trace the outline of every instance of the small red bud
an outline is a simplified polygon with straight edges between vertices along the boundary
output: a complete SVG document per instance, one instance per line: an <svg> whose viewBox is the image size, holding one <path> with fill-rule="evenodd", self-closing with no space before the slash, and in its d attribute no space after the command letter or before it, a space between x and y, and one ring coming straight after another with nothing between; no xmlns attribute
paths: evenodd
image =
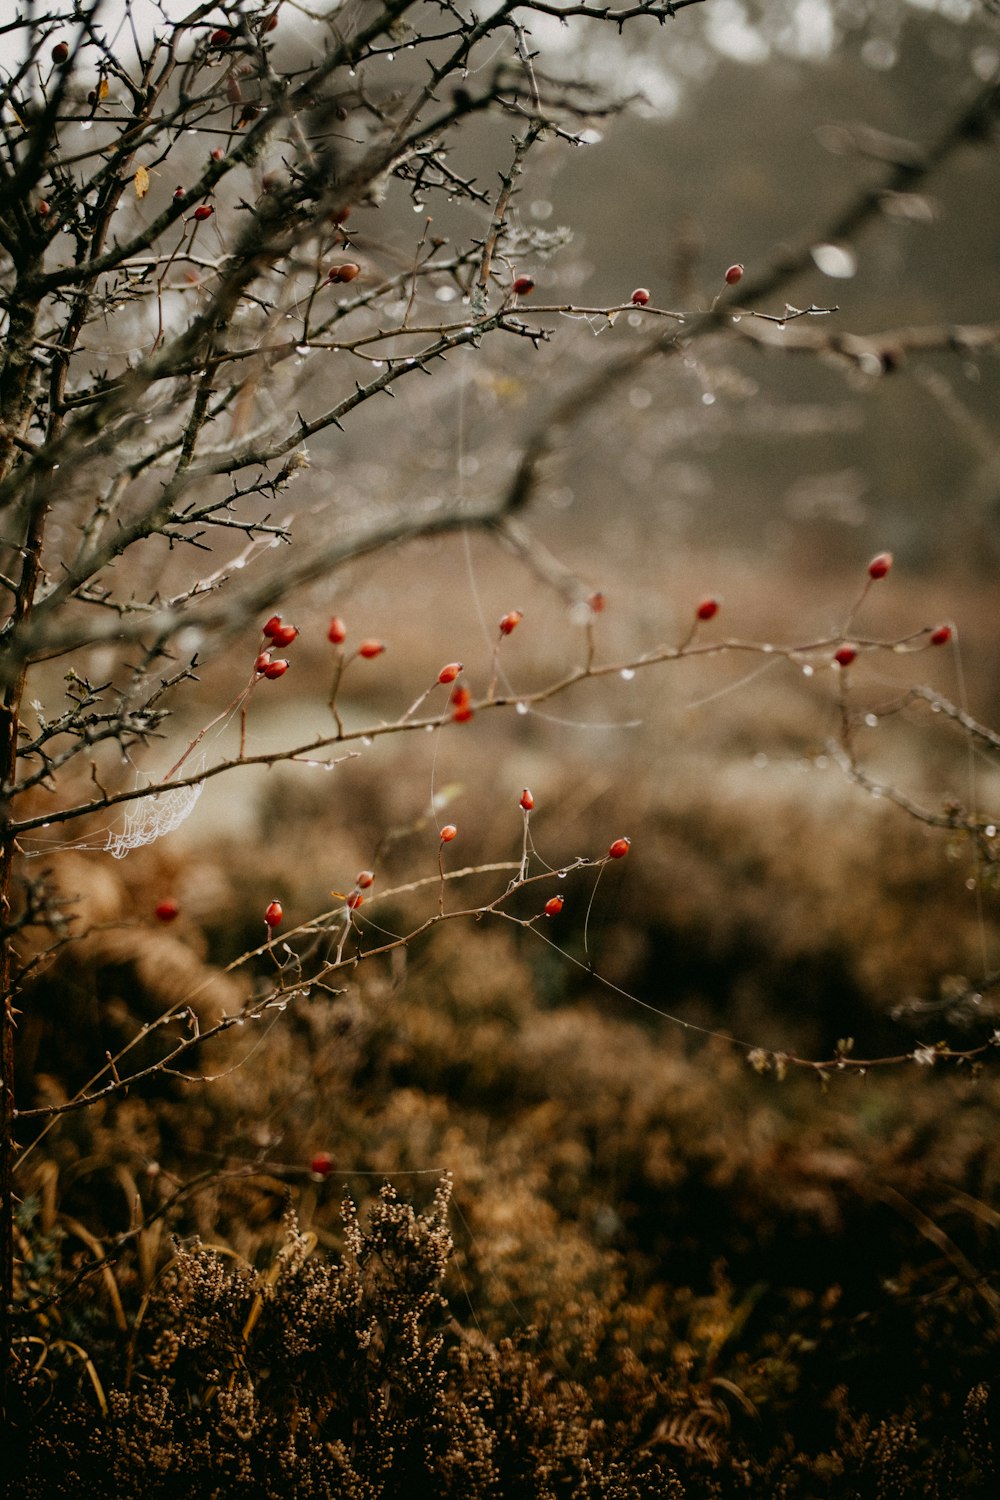
<svg viewBox="0 0 1000 1500"><path fill-rule="evenodd" d="M531 293L535 287L535 282L533 278L527 275L517 276L512 285L512 292L516 295L526 295Z"/></svg>
<svg viewBox="0 0 1000 1500"><path fill-rule="evenodd" d="M444 666L439 673L437 680L439 684L447 685L454 682L463 669L463 664L458 662L453 662Z"/></svg>
<svg viewBox="0 0 1000 1500"><path fill-rule="evenodd" d="M591 611L595 614L601 613L605 610L607 602L606 597L603 593L598 591L591 594L588 599L587 603Z"/></svg>
<svg viewBox="0 0 1000 1500"><path fill-rule="evenodd" d="M372 639L366 639L361 642L358 647L358 655L367 660L374 659L380 655L387 649L383 642Z"/></svg>
<svg viewBox="0 0 1000 1500"><path fill-rule="evenodd" d="M524 788L519 801L519 805L525 812L529 812L533 809L535 804L533 796L529 788Z"/></svg>
<svg viewBox="0 0 1000 1500"><path fill-rule="evenodd" d="M848 667L856 658L858 653L855 645L849 643L845 643L836 650L833 659L836 664L842 668Z"/></svg>
<svg viewBox="0 0 1000 1500"><path fill-rule="evenodd" d="M619 859L623 858L628 854L630 847L630 839L627 837L621 837L612 842L608 850L607 857L611 859Z"/></svg>
<svg viewBox="0 0 1000 1500"><path fill-rule="evenodd" d="M263 651L257 657L254 666L254 671L259 675L263 674L272 661L271 656L269 651Z"/></svg>
<svg viewBox="0 0 1000 1500"><path fill-rule="evenodd" d="M515 609L505 614L499 621L499 628L501 635L510 635L516 628L523 618L523 613Z"/></svg>
<svg viewBox="0 0 1000 1500"><path fill-rule="evenodd" d="M458 831L456 825L448 824L441 828L439 836L441 845L449 843L456 838Z"/></svg>
<svg viewBox="0 0 1000 1500"><path fill-rule="evenodd" d="M644 306L649 303L651 296L650 290L644 287L638 287L632 293L630 299L631 303L637 306Z"/></svg>
<svg viewBox="0 0 1000 1500"><path fill-rule="evenodd" d="M277 647L288 647L297 637L299 632L296 626L279 623L270 635L271 640Z"/></svg>
<svg viewBox="0 0 1000 1500"><path fill-rule="evenodd" d="M565 903L564 898L560 895L556 895L547 900L544 907L544 914L548 917L559 915L562 911Z"/></svg>
<svg viewBox="0 0 1000 1500"><path fill-rule="evenodd" d="M154 910L156 918L161 922L165 924L173 922L179 914L180 910L178 902L172 898L165 898L156 903Z"/></svg>
<svg viewBox="0 0 1000 1500"><path fill-rule="evenodd" d="M265 678L269 680L274 680L284 675L287 671L290 663L285 659L279 658L268 662L262 670Z"/></svg>
<svg viewBox="0 0 1000 1500"><path fill-rule="evenodd" d="M327 637L331 643L338 645L342 644L346 640L347 631L345 623L340 617L332 617L328 628Z"/></svg>
<svg viewBox="0 0 1000 1500"><path fill-rule="evenodd" d="M952 638L952 628L947 624L941 624L932 631L929 638L931 644L935 646L946 644Z"/></svg>
<svg viewBox="0 0 1000 1500"><path fill-rule="evenodd" d="M724 279L727 284L732 285L736 284L742 279L744 272L744 266L740 262L732 265L726 270Z"/></svg>
<svg viewBox="0 0 1000 1500"><path fill-rule="evenodd" d="M698 604L695 612L697 620L704 622L711 620L718 612L720 608L720 604L719 600L713 597L707 597Z"/></svg>
<svg viewBox="0 0 1000 1500"><path fill-rule="evenodd" d="M197 222L203 222L210 218L214 213L214 209L211 205L203 204L197 207L194 212L193 217Z"/></svg>
<svg viewBox="0 0 1000 1500"><path fill-rule="evenodd" d="M360 889L368 889L374 884L374 873L370 870L365 869L359 872L356 878L355 884Z"/></svg>
<svg viewBox="0 0 1000 1500"><path fill-rule="evenodd" d="M324 1179L332 1172L334 1163L332 1158L328 1152L322 1151L316 1153L309 1162L309 1171L315 1178Z"/></svg>
<svg viewBox="0 0 1000 1500"><path fill-rule="evenodd" d="M283 908L280 902L276 900L272 900L268 905L264 914L264 920L269 929L273 929L279 926L283 919Z"/></svg>
<svg viewBox="0 0 1000 1500"><path fill-rule="evenodd" d="M52 61L58 65L65 63L69 56L69 49L68 44L64 41L60 41L53 46L51 53Z"/></svg>
<svg viewBox="0 0 1000 1500"><path fill-rule="evenodd" d="M893 556L891 552L886 551L880 553L873 557L868 566L868 572L871 579L876 580L881 580L888 574L893 564Z"/></svg>

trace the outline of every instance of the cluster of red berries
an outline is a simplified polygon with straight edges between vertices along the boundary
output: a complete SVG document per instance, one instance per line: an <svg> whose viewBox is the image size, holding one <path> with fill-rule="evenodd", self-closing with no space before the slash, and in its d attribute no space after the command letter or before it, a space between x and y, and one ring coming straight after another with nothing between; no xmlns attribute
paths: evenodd
<svg viewBox="0 0 1000 1500"><path fill-rule="evenodd" d="M256 659L254 669L257 676L272 680L279 678L288 670L289 662L284 658L272 658L271 651L275 648L281 649L290 645L299 635L298 627L284 623L280 615L274 615L263 626L262 635L271 645L262 648Z"/></svg>

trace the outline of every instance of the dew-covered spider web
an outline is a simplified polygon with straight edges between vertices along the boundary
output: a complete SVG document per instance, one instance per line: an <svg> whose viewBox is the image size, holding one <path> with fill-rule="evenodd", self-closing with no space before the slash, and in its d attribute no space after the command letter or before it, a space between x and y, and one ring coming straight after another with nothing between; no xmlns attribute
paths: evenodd
<svg viewBox="0 0 1000 1500"><path fill-rule="evenodd" d="M109 832L103 849L117 859L122 859L132 850L152 843L176 829L189 817L204 788L204 782L199 781L138 799L126 808L123 828L116 832Z"/></svg>

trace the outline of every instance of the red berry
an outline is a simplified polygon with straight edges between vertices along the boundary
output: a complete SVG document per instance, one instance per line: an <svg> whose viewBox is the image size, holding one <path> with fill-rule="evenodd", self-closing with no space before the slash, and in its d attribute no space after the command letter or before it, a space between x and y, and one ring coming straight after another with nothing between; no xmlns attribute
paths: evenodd
<svg viewBox="0 0 1000 1500"><path fill-rule="evenodd" d="M474 716L474 710L470 703L464 701L454 707L451 716L452 721L456 723L465 723L470 721Z"/></svg>
<svg viewBox="0 0 1000 1500"><path fill-rule="evenodd" d="M43 218L48 216L51 212L51 205L46 199L40 199L36 205L36 212L38 216Z"/></svg>
<svg viewBox="0 0 1000 1500"><path fill-rule="evenodd" d="M264 18L260 30L262 34L271 32L278 26L278 15L276 10Z"/></svg>
<svg viewBox="0 0 1000 1500"><path fill-rule="evenodd" d="M732 265L726 270L724 279L727 284L732 285L736 284L742 279L744 272L744 266L740 262Z"/></svg>
<svg viewBox="0 0 1000 1500"><path fill-rule="evenodd" d="M523 613L515 609L505 614L499 622L499 630L502 635L510 635L516 628L523 618Z"/></svg>
<svg viewBox="0 0 1000 1500"><path fill-rule="evenodd" d="M649 303L651 296L650 291L644 287L638 287L631 293L630 302L637 306L644 306Z"/></svg>
<svg viewBox="0 0 1000 1500"><path fill-rule="evenodd" d="M449 843L456 838L458 831L456 825L448 824L441 828L439 836L441 844Z"/></svg>
<svg viewBox="0 0 1000 1500"><path fill-rule="evenodd" d="M873 557L868 566L868 572L871 579L880 580L888 574L893 564L893 556L891 552L886 551L880 553Z"/></svg>
<svg viewBox="0 0 1000 1500"><path fill-rule="evenodd" d="M263 674L266 679L271 680L275 680L284 675L287 671L290 663L285 659L279 658L268 662L263 669Z"/></svg>
<svg viewBox="0 0 1000 1500"><path fill-rule="evenodd" d="M266 637L273 640L276 634L282 627L282 618L280 614L275 614L267 620L262 629L262 634Z"/></svg>
<svg viewBox="0 0 1000 1500"><path fill-rule="evenodd" d="M547 900L544 907L544 914L548 917L552 917L561 913L565 904L564 899L561 895L556 895Z"/></svg>
<svg viewBox="0 0 1000 1500"><path fill-rule="evenodd" d="M532 292L535 287L535 283L532 277L525 275L516 277L512 285L512 290L515 295L526 295Z"/></svg>
<svg viewBox="0 0 1000 1500"><path fill-rule="evenodd" d="M271 634L270 638L277 647L287 647L296 639L299 633L297 627L279 623L277 627Z"/></svg>
<svg viewBox="0 0 1000 1500"><path fill-rule="evenodd" d="M180 184L175 190L173 196L174 200L183 200L186 196L186 191Z"/></svg>
<svg viewBox="0 0 1000 1500"><path fill-rule="evenodd" d="M347 631L345 623L340 617L333 617L330 622L327 633L328 639L331 643L338 645L342 644L346 640Z"/></svg>
<svg viewBox="0 0 1000 1500"><path fill-rule="evenodd" d="M707 597L698 604L695 613L698 620L704 622L711 620L718 612L720 608L720 604L719 600L713 597Z"/></svg>
<svg viewBox="0 0 1000 1500"><path fill-rule="evenodd" d="M159 901L154 908L155 917L161 922L166 924L174 921L181 911L178 902L172 898L166 898Z"/></svg>
<svg viewBox="0 0 1000 1500"><path fill-rule="evenodd" d="M929 638L931 644L936 646L945 644L952 638L952 628L947 624L941 624L932 631Z"/></svg>
<svg viewBox="0 0 1000 1500"><path fill-rule="evenodd" d="M363 904L364 897L361 891L355 890L348 895L346 899L346 905L351 910L355 910Z"/></svg>
<svg viewBox="0 0 1000 1500"><path fill-rule="evenodd" d="M225 154L221 147L212 148L210 155L212 160L217 162L223 160Z"/></svg>
<svg viewBox="0 0 1000 1500"><path fill-rule="evenodd" d="M276 900L272 900L268 905L264 914L264 919L267 926L271 929L278 927L281 923L283 919L283 909L281 903Z"/></svg>
<svg viewBox="0 0 1000 1500"><path fill-rule="evenodd" d="M519 805L525 812L529 812L533 809L535 804L533 796L529 788L524 788L519 801Z"/></svg>
<svg viewBox="0 0 1000 1500"><path fill-rule="evenodd" d="M258 675L262 675L271 663L272 659L269 651L263 651L257 656L254 666L254 670Z"/></svg>
<svg viewBox="0 0 1000 1500"><path fill-rule="evenodd" d="M368 889L373 885L374 879L374 873L370 870L362 870L357 874L355 884L360 889Z"/></svg>
<svg viewBox="0 0 1000 1500"><path fill-rule="evenodd" d="M322 1151L316 1153L312 1158L309 1164L310 1173L316 1178L325 1179L333 1169L333 1160L328 1152Z"/></svg>
<svg viewBox="0 0 1000 1500"><path fill-rule="evenodd" d="M468 687L462 684L457 684L453 689L449 699L454 706L462 707L467 706L471 701L471 693Z"/></svg>
<svg viewBox="0 0 1000 1500"><path fill-rule="evenodd" d="M347 262L331 267L326 278L332 283L348 283L352 281L360 274L361 268L359 264L351 262Z"/></svg>
<svg viewBox="0 0 1000 1500"><path fill-rule="evenodd" d="M855 645L849 643L845 643L836 650L833 659L836 664L842 668L848 667L856 658L858 653Z"/></svg>
<svg viewBox="0 0 1000 1500"><path fill-rule="evenodd" d="M367 660L374 659L383 653L386 649L385 643L372 639L366 639L361 642L358 647L358 655Z"/></svg>
<svg viewBox="0 0 1000 1500"><path fill-rule="evenodd" d="M441 684L449 684L454 682L463 669L463 664L458 662L454 662L446 665L442 668L438 675L437 681Z"/></svg>
<svg viewBox="0 0 1000 1500"><path fill-rule="evenodd" d="M229 44L232 39L232 34L227 28L219 28L212 32L210 39L210 45L217 47L223 47Z"/></svg>
<svg viewBox="0 0 1000 1500"><path fill-rule="evenodd" d="M60 65L66 62L69 56L69 49L68 44L64 41L60 41L53 46L51 53L52 61L57 64Z"/></svg>
<svg viewBox="0 0 1000 1500"><path fill-rule="evenodd" d="M604 611L607 602L606 597L603 593L598 591L591 594L586 602L593 613L598 614Z"/></svg>
<svg viewBox="0 0 1000 1500"><path fill-rule="evenodd" d="M210 218L214 212L214 208L210 205L206 204L202 204L195 209L193 216L196 221L203 222Z"/></svg>
<svg viewBox="0 0 1000 1500"><path fill-rule="evenodd" d="M630 839L627 837L621 837L612 842L608 850L607 857L611 859L619 859L623 858L628 854L630 847Z"/></svg>

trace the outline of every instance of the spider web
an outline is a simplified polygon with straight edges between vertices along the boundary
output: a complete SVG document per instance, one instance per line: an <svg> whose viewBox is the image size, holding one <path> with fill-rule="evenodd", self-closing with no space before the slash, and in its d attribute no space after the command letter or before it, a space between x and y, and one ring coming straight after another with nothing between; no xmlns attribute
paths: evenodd
<svg viewBox="0 0 1000 1500"><path fill-rule="evenodd" d="M103 849L117 859L123 859L131 850L150 844L174 830L189 817L204 788L203 781L175 788L138 800L127 809L123 828L117 832L109 832Z"/></svg>

